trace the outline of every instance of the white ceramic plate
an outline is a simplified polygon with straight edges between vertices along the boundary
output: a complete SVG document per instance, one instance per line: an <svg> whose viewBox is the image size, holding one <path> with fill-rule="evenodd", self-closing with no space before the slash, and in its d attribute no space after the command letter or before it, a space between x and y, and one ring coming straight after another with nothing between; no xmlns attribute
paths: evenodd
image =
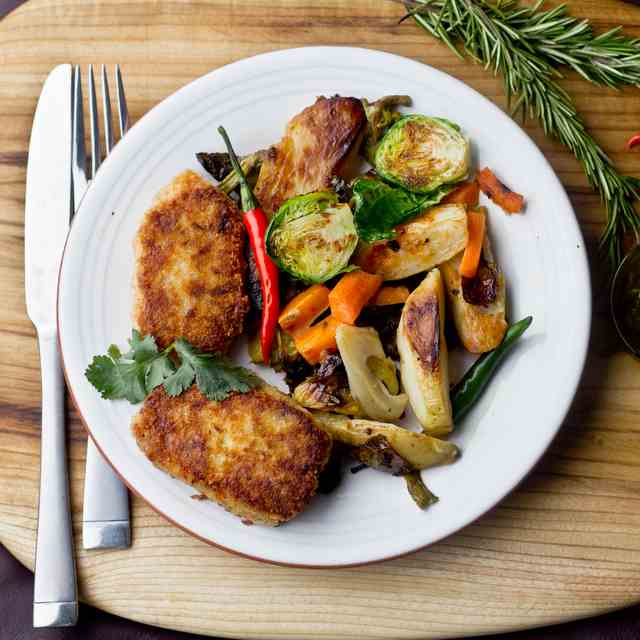
<svg viewBox="0 0 640 640"><path fill-rule="evenodd" d="M104 455L131 488L174 523L206 541L255 558L298 565L331 566L371 562L407 553L451 535L490 509L523 479L551 442L562 422L575 392L584 363L590 324L590 286L583 240L566 194L546 160L526 134L504 113L485 98L452 77L415 61L372 50L322 47L280 51L237 62L203 77L172 95L139 121L104 163L72 226L61 270L59 294L59 331L68 384L89 431ZM527 195L526 215L508 216L490 204L490 226L496 255L506 271L510 319L533 315L534 323L505 363L477 406L452 436L464 453L456 464L424 472L427 484L441 499L425 513L415 508L400 479L369 470L356 475L347 474L340 488L329 496L318 496L301 516L281 527L246 526L214 503L189 499L195 491L152 466L137 447L128 425L137 408L125 402L103 401L83 376L93 354L104 353L111 342L125 345L131 329L133 258L132 242L138 226L155 193L186 167L201 172L194 155L196 151L224 149L215 127L224 124L240 154L277 142L288 119L321 95L365 96L370 99L396 92L411 94L416 112L442 116L459 123L472 141L476 167L492 166L509 186Z"/></svg>

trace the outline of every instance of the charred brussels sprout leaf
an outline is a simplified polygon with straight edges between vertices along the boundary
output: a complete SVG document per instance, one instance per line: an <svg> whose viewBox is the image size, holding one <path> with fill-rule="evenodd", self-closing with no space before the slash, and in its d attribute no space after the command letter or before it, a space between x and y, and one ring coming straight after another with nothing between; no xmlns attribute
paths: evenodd
<svg viewBox="0 0 640 640"><path fill-rule="evenodd" d="M412 193L402 188L390 186L379 180L368 178L357 178L353 185L354 218L358 236L366 242L370 242L394 238L396 234L394 228L425 210L438 204L452 188L448 186L442 186L428 194L418 194Z"/></svg>
<svg viewBox="0 0 640 640"><path fill-rule="evenodd" d="M201 152L196 153L196 157L201 166L216 180L220 181L231 172L232 168L228 153L214 153Z"/></svg>
<svg viewBox="0 0 640 640"><path fill-rule="evenodd" d="M267 230L266 245L269 254L282 270L307 283L322 283L348 269L348 263L358 241L350 206L339 202L333 192L317 192L292 198L283 204L273 218Z"/></svg>
<svg viewBox="0 0 640 640"><path fill-rule="evenodd" d="M430 193L442 185L453 183L466 178L469 167L469 144L456 125L444 119L417 115L409 115L398 120L387 132L376 149L374 157L374 165L378 174L390 182L416 193Z"/></svg>
<svg viewBox="0 0 640 640"><path fill-rule="evenodd" d="M361 101L364 108L367 119L367 127L365 133L364 146L364 154L367 160L373 164L373 160L376 147L379 141L390 126L402 117L402 114L395 109L399 106L410 106L412 101L410 96L406 95L389 95L383 97L372 103L363 98Z"/></svg>

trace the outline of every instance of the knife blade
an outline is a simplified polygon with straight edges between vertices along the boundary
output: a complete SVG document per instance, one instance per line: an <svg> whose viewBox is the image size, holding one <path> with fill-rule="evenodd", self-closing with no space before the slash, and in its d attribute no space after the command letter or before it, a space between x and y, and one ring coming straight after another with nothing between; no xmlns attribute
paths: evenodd
<svg viewBox="0 0 640 640"><path fill-rule="evenodd" d="M64 384L57 341L56 304L58 271L69 226L72 207L71 174L72 76L71 65L60 65L51 72L46 80L36 108L29 149L25 203L25 281L27 312L38 332L42 382L41 453L40 488L36 550L33 619L33 627L70 626L76 623L78 612L76 577L70 511L65 439Z"/></svg>

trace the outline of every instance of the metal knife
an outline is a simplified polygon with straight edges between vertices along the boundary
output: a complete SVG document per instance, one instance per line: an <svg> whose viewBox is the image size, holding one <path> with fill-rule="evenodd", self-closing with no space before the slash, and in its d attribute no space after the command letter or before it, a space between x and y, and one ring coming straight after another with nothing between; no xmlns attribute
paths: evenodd
<svg viewBox="0 0 640 640"><path fill-rule="evenodd" d="M64 383L58 344L56 313L57 282L60 262L69 226L72 205L71 184L72 69L70 65L60 65L51 72L46 80L37 105L30 141L27 172L25 211L25 280L27 311L37 331L41 366L42 389L41 449L40 489L36 549L33 627L70 626L76 624L78 613L77 588L71 523L65 437Z"/></svg>

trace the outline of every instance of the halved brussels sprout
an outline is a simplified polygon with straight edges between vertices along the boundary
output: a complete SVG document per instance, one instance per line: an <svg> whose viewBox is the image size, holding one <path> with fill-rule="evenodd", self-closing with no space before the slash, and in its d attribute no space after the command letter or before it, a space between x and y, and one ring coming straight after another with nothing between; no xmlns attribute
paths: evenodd
<svg viewBox="0 0 640 640"><path fill-rule="evenodd" d="M351 210L348 204L338 203L336 194L329 192L317 192L295 197L285 202L272 219L267 230L265 242L268 253L282 270L307 283L322 283L345 270L358 241Z"/></svg>
<svg viewBox="0 0 640 640"><path fill-rule="evenodd" d="M468 141L460 132L456 125L444 119L415 114L403 117L390 128L377 147L374 157L374 165L378 174L390 182L417 193L428 193L443 185L464 179L467 175L469 167L470 149Z"/></svg>

